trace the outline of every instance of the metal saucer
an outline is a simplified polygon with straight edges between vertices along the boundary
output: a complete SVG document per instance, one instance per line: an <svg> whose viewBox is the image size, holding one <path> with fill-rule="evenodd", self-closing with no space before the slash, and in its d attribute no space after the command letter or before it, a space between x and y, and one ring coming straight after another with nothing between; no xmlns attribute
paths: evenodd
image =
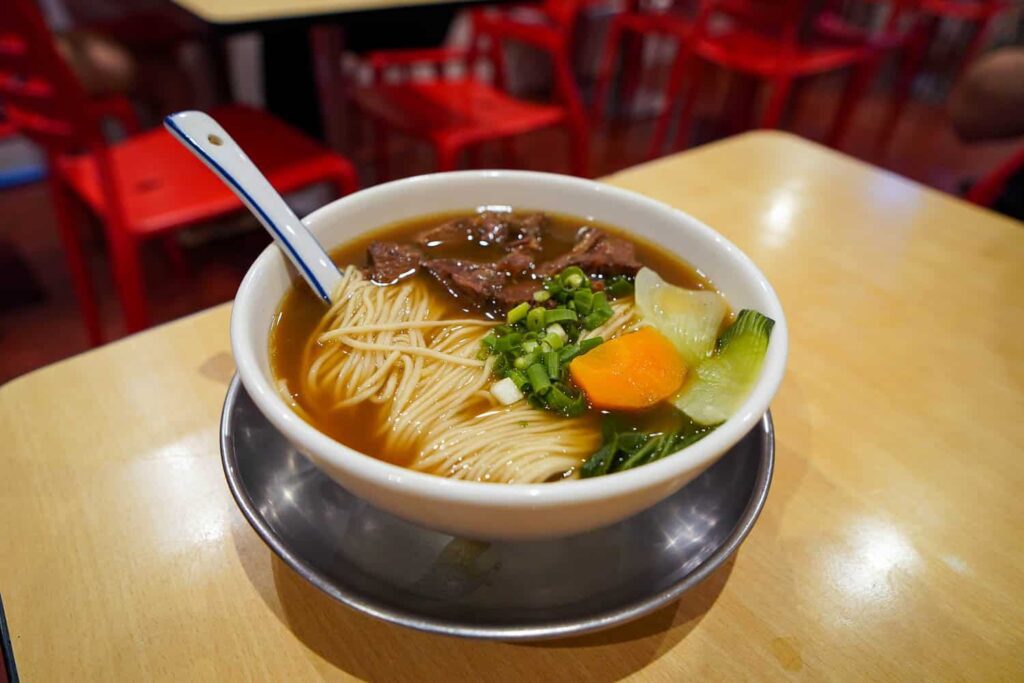
<svg viewBox="0 0 1024 683"><path fill-rule="evenodd" d="M741 442L697 479L654 507L620 523L580 535L539 542L479 543L419 527L375 508L341 488L294 449L259 412L235 376L228 391L221 420L222 461L230 489L246 518L271 549L300 575L337 600L373 616L417 629L462 637L527 640L562 637L606 628L643 616L672 601L706 577L736 550L756 521L766 499L774 464L774 435L770 413Z"/></svg>

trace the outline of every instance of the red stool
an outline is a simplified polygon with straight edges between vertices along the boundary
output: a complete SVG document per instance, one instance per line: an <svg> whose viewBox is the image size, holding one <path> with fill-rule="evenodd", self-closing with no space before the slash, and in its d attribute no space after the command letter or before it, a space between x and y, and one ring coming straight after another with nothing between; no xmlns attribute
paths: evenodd
<svg viewBox="0 0 1024 683"><path fill-rule="evenodd" d="M472 15L473 33L469 49L446 48L372 53L368 58L374 77L372 85L353 89L354 102L374 121L377 144L378 180L386 177L386 142L389 128L429 142L435 150L439 170L455 169L460 152L492 140L501 140L507 144L513 136L557 125L565 126L569 134L572 173L587 176L587 135L582 102L571 72L569 56L570 31L578 6L576 2L549 2L541 7L545 21L534 24L520 22L503 14L476 12ZM505 41L524 43L547 53L553 67L557 103L539 103L518 99L505 92L504 66L502 48ZM474 72L480 60L491 61L494 72L494 84L480 80ZM432 65L431 80L409 80L413 66ZM459 65L462 75L451 79L444 76L447 65ZM388 81L387 76L403 75L406 79L398 83Z"/></svg>
<svg viewBox="0 0 1024 683"><path fill-rule="evenodd" d="M101 133L100 118L105 112L130 113L123 103L98 107L89 99L54 48L51 35L31 0L6 0L0 4L0 93L8 122L47 151L51 170L49 178L53 204L73 283L92 344L101 342L99 315L75 219L74 197L84 202L103 222L110 252L113 273L128 330L137 331L148 325L140 248L145 241L243 208L237 197L162 128L134 134L116 144L108 144ZM211 112L241 145L279 191L288 192L319 182L328 182L340 193L352 192L357 184L351 163L265 113L246 107L232 106Z"/></svg>

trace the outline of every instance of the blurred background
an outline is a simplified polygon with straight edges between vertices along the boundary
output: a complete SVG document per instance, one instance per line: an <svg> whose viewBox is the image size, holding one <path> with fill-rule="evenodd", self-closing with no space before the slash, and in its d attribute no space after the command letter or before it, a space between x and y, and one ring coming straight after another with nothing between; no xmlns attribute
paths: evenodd
<svg viewBox="0 0 1024 683"><path fill-rule="evenodd" d="M437 170L502 167L598 176L755 128L783 129L1021 220L1024 214L1024 22L1020 5L1000 0L553 0L532 4L391 0L261 0L5 0L0 6L0 382L142 329L230 300L250 263L270 240L234 197L159 126L166 113L192 108L213 112L302 215L339 195L388 180Z"/></svg>

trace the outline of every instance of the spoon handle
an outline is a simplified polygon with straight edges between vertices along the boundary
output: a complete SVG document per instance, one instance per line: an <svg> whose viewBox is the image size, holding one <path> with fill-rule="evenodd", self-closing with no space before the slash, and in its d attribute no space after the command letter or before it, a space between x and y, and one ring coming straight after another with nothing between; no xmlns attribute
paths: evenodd
<svg viewBox="0 0 1024 683"><path fill-rule="evenodd" d="M340 273L322 246L309 231L240 147L212 117L200 111L185 111L166 116L164 123L169 132L207 165L247 206L258 218L319 297L329 304L330 296L340 281Z"/></svg>

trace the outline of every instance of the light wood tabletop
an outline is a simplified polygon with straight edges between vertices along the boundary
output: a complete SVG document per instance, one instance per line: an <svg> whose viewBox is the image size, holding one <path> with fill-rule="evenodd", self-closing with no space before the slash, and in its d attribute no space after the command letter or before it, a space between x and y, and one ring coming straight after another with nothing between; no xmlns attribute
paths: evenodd
<svg viewBox="0 0 1024 683"><path fill-rule="evenodd" d="M215 0L171 0L174 4L204 20L214 24L239 24L334 15L374 10L396 9L406 7L434 5L468 4L482 0Z"/></svg>
<svg viewBox="0 0 1024 683"><path fill-rule="evenodd" d="M772 407L777 435L777 470L764 513L737 555L677 603L621 628L564 641L530 644L467 641L420 633L374 620L330 600L277 559L242 518L223 479L218 450L218 414L233 369L228 340L229 306L221 306L35 372L0 388L0 583L19 669L25 681L88 680L496 680L723 680L1024 680L1024 575L1020 529L1024 501L1024 226L783 133L752 133L622 172L606 180L687 210L731 238L763 268L781 296L792 329L789 371Z"/></svg>

